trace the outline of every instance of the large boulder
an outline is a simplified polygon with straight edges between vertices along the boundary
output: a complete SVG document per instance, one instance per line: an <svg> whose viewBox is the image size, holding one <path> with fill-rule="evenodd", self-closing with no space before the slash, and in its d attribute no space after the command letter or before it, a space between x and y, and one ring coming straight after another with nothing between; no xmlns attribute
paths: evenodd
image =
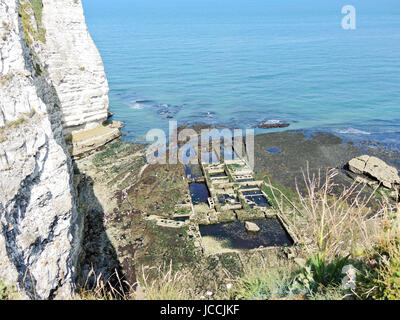
<svg viewBox="0 0 400 320"><path fill-rule="evenodd" d="M362 155L349 161L348 166L348 170L356 174L363 175L367 176L380 182L384 186L390 189L398 188L400 184L400 178L398 174L398 170L394 167L390 166L383 161L378 158L371 156L366 155Z"/></svg>

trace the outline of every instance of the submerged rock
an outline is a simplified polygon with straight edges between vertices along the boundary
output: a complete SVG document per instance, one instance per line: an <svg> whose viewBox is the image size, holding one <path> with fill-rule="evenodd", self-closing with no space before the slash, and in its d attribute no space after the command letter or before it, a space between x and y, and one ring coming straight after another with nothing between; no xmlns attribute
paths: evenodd
<svg viewBox="0 0 400 320"><path fill-rule="evenodd" d="M400 184L400 178L398 174L398 170L394 167L390 166L383 161L378 158L371 156L365 155L361 156L353 159L348 162L348 170L356 174L368 176L369 177L380 182L384 187L391 189L396 189Z"/></svg>
<svg viewBox="0 0 400 320"><path fill-rule="evenodd" d="M280 128L286 128L290 126L290 124L285 122L277 121L267 121L263 123L262 123L257 126L259 128L265 129Z"/></svg>

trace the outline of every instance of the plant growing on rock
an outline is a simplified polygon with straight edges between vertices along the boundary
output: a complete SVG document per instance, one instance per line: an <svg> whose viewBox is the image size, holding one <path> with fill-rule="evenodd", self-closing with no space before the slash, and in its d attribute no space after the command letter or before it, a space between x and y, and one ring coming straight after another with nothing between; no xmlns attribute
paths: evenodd
<svg viewBox="0 0 400 320"><path fill-rule="evenodd" d="M17 298L17 292L13 286L5 285L0 279L0 300L11 300Z"/></svg>
<svg viewBox="0 0 400 320"><path fill-rule="evenodd" d="M301 193L297 186L297 198L294 202L278 189L269 184L269 187L278 206L281 215L299 238L299 243L303 250L304 258L301 271L304 279L312 278L310 289L315 292L318 288L339 285L341 278L341 270L350 257L355 258L361 253L372 247L377 236L383 210L373 210L368 206L375 193L373 191L369 197L363 196L364 187L357 183L353 183L350 187L344 187L340 194L333 192L335 187L334 179L337 174L336 170L328 170L324 176L320 171L316 174L311 175L307 165L307 171L302 173L305 183L305 192Z"/></svg>
<svg viewBox="0 0 400 320"><path fill-rule="evenodd" d="M133 298L134 292L134 288L136 284L131 284L122 278L121 277L117 270L107 279L104 279L103 274L96 274L95 270L92 268L89 272L86 277L85 282L78 290L77 294L75 297L76 300L129 300Z"/></svg>
<svg viewBox="0 0 400 320"><path fill-rule="evenodd" d="M165 264L164 266L148 268L144 267L142 269L142 273L144 297L147 300L182 300L193 299L196 297L193 289L195 280L193 278L190 274L180 271L174 272L172 266L172 261L168 268ZM159 276L153 280L149 280L150 271L156 271Z"/></svg>
<svg viewBox="0 0 400 320"><path fill-rule="evenodd" d="M32 43L32 40L39 41L45 44L47 39L45 38L46 32L42 25L42 11L43 7L42 0L33 0L29 1L25 0L26 1L21 1L19 9L19 15L21 18L24 31L26 44L29 48Z"/></svg>
<svg viewBox="0 0 400 320"><path fill-rule="evenodd" d="M349 256L344 257L330 260L326 260L319 254L315 255L311 253L308 260L301 268L296 278L297 281L307 289L308 293L312 294L319 292L321 288L323 289L332 286L337 286L341 281L343 276L341 271L348 261Z"/></svg>
<svg viewBox="0 0 400 320"><path fill-rule="evenodd" d="M359 285L357 292L358 297L364 299L389 300L400 300L400 205L395 209L389 207L386 211L387 220L382 225L382 232L381 236L374 247L368 251L362 261L363 263L360 273L357 278Z"/></svg>
<svg viewBox="0 0 400 320"><path fill-rule="evenodd" d="M307 292L304 286L297 286L293 277L294 268L295 268L294 264L288 261L278 259L272 255L271 255L268 260L258 259L252 263L245 265L244 276L234 282L235 284L233 288L233 298L241 300L264 300L288 298L299 298L300 296L304 299Z"/></svg>

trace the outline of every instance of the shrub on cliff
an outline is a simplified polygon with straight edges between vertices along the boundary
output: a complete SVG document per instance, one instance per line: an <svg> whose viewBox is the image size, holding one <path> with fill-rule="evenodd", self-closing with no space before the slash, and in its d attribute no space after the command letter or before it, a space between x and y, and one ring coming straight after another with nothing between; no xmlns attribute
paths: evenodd
<svg viewBox="0 0 400 320"><path fill-rule="evenodd" d="M372 191L367 198L363 192L366 187L356 182L348 188L344 187L342 192L339 196L333 192L335 185L333 181L336 174L335 170L328 171L325 175L319 174L311 176L308 171L303 174L307 193L301 193L298 189L297 200L288 199L279 189L271 185L269 186L282 215L299 238L299 245L302 250L300 256L303 261L298 280L309 288L311 295L323 292L323 288L340 287L343 279L342 270L350 258L354 263L360 264L367 252L374 252L375 256L380 254L376 246L377 242L382 236L381 224L394 221L386 215L391 205L382 201L378 207L369 205L375 198L376 191ZM398 253L398 246L394 245L393 235L386 240L383 247L390 251L390 262L383 266L375 276L370 273L366 278L374 278L375 280L370 279L369 284L373 284L375 290L378 283L382 286L381 296L390 295L395 297L399 286L398 276L400 261ZM385 290L383 286L390 286L393 290ZM382 244L378 246L382 248Z"/></svg>
<svg viewBox="0 0 400 320"><path fill-rule="evenodd" d="M0 300L10 300L17 299L18 294L17 293L17 292L13 286L5 285L0 279Z"/></svg>
<svg viewBox="0 0 400 320"><path fill-rule="evenodd" d="M360 273L357 279L359 284L357 292L359 298L364 299L387 300L400 300L400 209L400 205L396 211L391 212L387 220L383 225L383 231L382 235L373 248L367 252L362 262Z"/></svg>

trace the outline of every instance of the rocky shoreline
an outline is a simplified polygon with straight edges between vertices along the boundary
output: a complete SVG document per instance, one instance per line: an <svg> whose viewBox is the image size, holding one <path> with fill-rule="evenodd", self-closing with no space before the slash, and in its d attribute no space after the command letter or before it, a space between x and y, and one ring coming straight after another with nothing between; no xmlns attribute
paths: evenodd
<svg viewBox="0 0 400 320"><path fill-rule="evenodd" d="M346 185L353 180L343 171L351 159L364 155L373 156L379 158L390 165L396 167L399 171L398 162L400 158L400 153L396 151L389 151L383 148L380 148L370 142L357 145L351 142L346 142L341 138L329 133L316 133L310 137L299 131L285 131L281 132L261 134L255 136L255 170L257 174L267 174L274 180L287 187L295 189L295 179L300 185L303 180L302 168L305 172L308 164L310 171L316 173L319 169L336 168L340 171L339 173L338 182ZM274 148L278 149L280 152L270 152Z"/></svg>
<svg viewBox="0 0 400 320"><path fill-rule="evenodd" d="M157 279L163 267L170 267L172 271L184 271L197 277L193 289L197 295L211 289L210 285L226 288L226 269L231 277L241 277L249 261L256 258L293 259L296 255L296 246L285 246L287 233L294 239L295 235L276 212L268 184L289 197L297 191L305 192L303 171L312 175L327 170L336 170L334 193L356 181L366 187L361 190L366 197L376 191L378 198L394 202L398 200L400 152L382 149L377 143L353 144L329 133L316 133L310 137L299 131L285 131L255 135L255 169L251 170L241 161L225 162L222 166L197 168L203 176L198 180L187 175L187 168L181 164L146 164L145 146L121 141L121 123L109 120L108 84L100 56L87 30L81 1L53 0L5 0L0 2L0 12L2 17L0 47L0 174L0 280L15 286L23 299L70 299L84 287L94 287L101 281L114 287L123 281L117 291L136 291L146 280ZM243 232L246 221L261 219L259 230L277 230L268 225L268 219L276 219L274 224L284 241L261 242L273 245L266 248L247 241L248 251L235 247L226 238L222 241L211 234L208 238L212 250L204 250L200 226L235 222L234 227L221 231L234 233L237 225ZM195 203L190 183L203 182L202 204ZM259 125L264 128L286 128L290 124L271 121ZM159 106L159 114L168 119L175 115L164 106ZM238 231L235 235L240 243L248 234ZM191 129L202 129L210 126L198 124ZM259 210L262 205L270 209Z"/></svg>
<svg viewBox="0 0 400 320"><path fill-rule="evenodd" d="M114 141L107 145L100 151L75 161L75 176L77 177L78 207L85 214L85 255L82 261L81 282L87 277L92 267L105 278L112 279L117 271L119 276L131 283L143 282L143 269L150 270L155 266L172 264L173 270L187 270L201 274L202 279L199 283L198 292L204 291L209 283L217 282L221 284L225 281L222 276L224 267L239 276L243 270L243 261L259 256L271 255L272 250L238 250L232 250L206 256L197 250L198 237L188 225L183 223L174 229L158 222L151 217L163 217L168 220L176 209L177 204L185 203L189 193L185 177L183 165L146 165L145 145L134 145L126 142ZM336 169L338 173L334 181L342 187L351 185L355 180L350 171L345 170L346 164L361 155L363 149L350 143L344 144L341 138L328 134L320 133L308 138L300 131L283 131L285 132L261 134L255 137L256 176L285 190L296 193L296 185L301 189L303 176L302 169L309 168L311 174L316 173L320 170ZM370 154L381 157L390 163L398 156L372 147ZM273 252L279 256L295 256L295 248L284 248L276 247ZM376 185L375 181L365 193L370 194ZM207 272L212 264L215 272ZM157 277L157 273L149 272L153 277ZM270 152L274 147L280 152ZM96 281L92 274L91 280Z"/></svg>

